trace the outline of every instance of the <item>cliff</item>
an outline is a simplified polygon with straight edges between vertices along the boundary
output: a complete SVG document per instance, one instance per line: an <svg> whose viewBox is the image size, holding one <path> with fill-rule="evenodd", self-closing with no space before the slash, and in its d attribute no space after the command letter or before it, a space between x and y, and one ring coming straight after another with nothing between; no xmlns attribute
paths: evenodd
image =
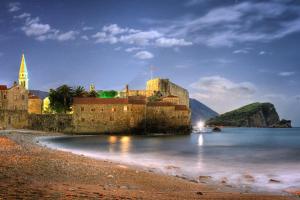
<svg viewBox="0 0 300 200"><path fill-rule="evenodd" d="M277 127L275 128L284 127L291 127L291 122L287 120L280 120L277 112L273 104L269 103L253 103L248 105L247 105L238 109L228 112L216 117L211 119L206 122L206 125L211 126L223 126L244 127Z"/></svg>
<svg viewBox="0 0 300 200"><path fill-rule="evenodd" d="M195 99L191 98L190 97L189 106L190 104L191 114L191 120L193 125L194 125L199 121L205 121L211 118L218 116L219 114L207 106Z"/></svg>

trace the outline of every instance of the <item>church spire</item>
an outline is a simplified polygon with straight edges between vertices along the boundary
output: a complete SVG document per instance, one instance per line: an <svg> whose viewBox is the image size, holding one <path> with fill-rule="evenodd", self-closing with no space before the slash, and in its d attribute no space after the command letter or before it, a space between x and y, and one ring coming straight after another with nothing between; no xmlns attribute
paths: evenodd
<svg viewBox="0 0 300 200"><path fill-rule="evenodd" d="M26 63L24 54L22 54L21 65L20 64L19 79L19 85L23 86L24 87L28 90L28 75Z"/></svg>

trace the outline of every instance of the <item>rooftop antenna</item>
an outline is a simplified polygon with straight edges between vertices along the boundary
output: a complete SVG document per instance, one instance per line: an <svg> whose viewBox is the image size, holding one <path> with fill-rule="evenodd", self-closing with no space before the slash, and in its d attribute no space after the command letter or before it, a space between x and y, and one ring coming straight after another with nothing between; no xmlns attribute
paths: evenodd
<svg viewBox="0 0 300 200"><path fill-rule="evenodd" d="M156 68L155 66L151 65L150 68L150 75L151 77L149 78L153 79L153 73Z"/></svg>

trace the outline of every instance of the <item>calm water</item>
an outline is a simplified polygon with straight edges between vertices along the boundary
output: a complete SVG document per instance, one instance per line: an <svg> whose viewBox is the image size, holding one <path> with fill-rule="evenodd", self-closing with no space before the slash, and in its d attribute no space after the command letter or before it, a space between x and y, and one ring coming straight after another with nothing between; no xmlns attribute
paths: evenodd
<svg viewBox="0 0 300 200"><path fill-rule="evenodd" d="M110 160L128 164L132 164L153 169L172 175L185 176L189 178L196 179L201 175L207 175L212 176L213 181L219 181L226 179L228 183L236 186L243 187L249 186L254 189L265 190L281 190L290 187L296 186L300 187L300 128L284 129L230 128L226 128L220 133L193 134L186 136L110 136L84 136L39 138L41 143L50 147L85 155L97 158ZM270 183L269 179L275 179L280 181L280 183ZM248 175L252 176L255 180L251 179Z"/></svg>

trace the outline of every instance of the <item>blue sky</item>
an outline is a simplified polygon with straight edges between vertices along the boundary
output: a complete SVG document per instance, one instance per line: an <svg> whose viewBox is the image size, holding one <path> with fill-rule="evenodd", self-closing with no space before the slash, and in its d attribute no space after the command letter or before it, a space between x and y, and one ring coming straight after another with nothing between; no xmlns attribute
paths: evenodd
<svg viewBox="0 0 300 200"><path fill-rule="evenodd" d="M29 88L34 89L47 90L63 84L88 86L92 83L99 89L123 89L128 82L131 88L143 88L146 80L150 78L150 66L155 66L153 74L157 77L169 78L174 82L187 88L191 96L206 104L218 112L222 113L246 104L257 101L267 101L275 104L281 117L293 120L295 126L300 126L300 65L300 2L296 0L251 1L233 0L192 0L182 1L168 0L158 1L125 0L79 1L72 0L50 1L0 1L0 84L11 84L17 77L22 52L25 53L30 79Z"/></svg>

